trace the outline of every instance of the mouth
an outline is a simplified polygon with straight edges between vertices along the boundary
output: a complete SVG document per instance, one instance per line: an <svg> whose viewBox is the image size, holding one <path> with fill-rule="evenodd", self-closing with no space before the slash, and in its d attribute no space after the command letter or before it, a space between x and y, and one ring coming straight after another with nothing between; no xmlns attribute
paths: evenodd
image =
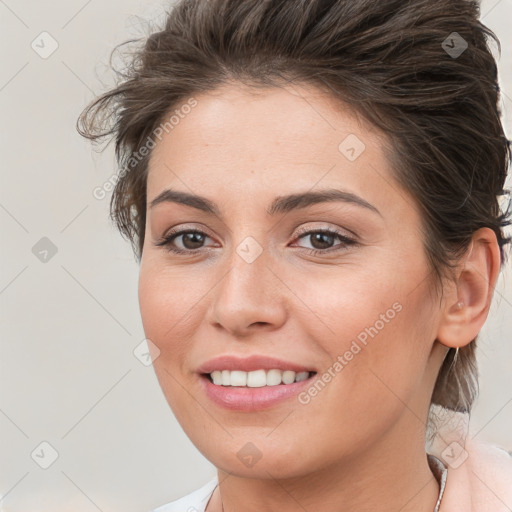
<svg viewBox="0 0 512 512"><path fill-rule="evenodd" d="M215 405L232 411L248 413L278 407L292 399L296 400L299 393L312 384L318 372L314 371L306 371L296 372L288 370L270 369L260 369L247 372L239 370L215 370L211 372L199 374L202 387L206 397Z"/></svg>
<svg viewBox="0 0 512 512"><path fill-rule="evenodd" d="M229 354L225 354L205 362L196 369L203 391L208 399L214 404L223 408L238 411L254 411L276 407L298 395L304 388L311 385L317 374L317 370L311 366L281 359L271 356L256 354L244 357Z"/></svg>
<svg viewBox="0 0 512 512"><path fill-rule="evenodd" d="M257 388L289 385L307 380L316 375L316 371L305 371L297 372L290 370L271 369L267 370L263 369L258 369L253 371L231 370L218 370L208 373L200 374L209 380L213 385L225 387Z"/></svg>

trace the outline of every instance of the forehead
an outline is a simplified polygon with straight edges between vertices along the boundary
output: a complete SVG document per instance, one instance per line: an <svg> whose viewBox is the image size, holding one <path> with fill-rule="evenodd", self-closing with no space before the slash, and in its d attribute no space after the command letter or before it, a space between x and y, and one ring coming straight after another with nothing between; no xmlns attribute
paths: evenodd
<svg viewBox="0 0 512 512"><path fill-rule="evenodd" d="M237 85L226 85L218 89L194 96L195 106L184 110L177 123L164 133L154 148L149 164L148 185L148 202L168 186L214 196L230 194L230 198L249 198L266 192L272 196L315 187L340 187L366 197L376 203L392 201L391 173L384 152L385 137L338 101L316 88L295 85L281 88L255 89ZM388 198L382 195L384 185ZM180 110L179 104L171 110Z"/></svg>
<svg viewBox="0 0 512 512"><path fill-rule="evenodd" d="M195 107L184 109L190 99L186 99L172 108L170 114L164 117L164 122L173 113L186 112L178 116L174 115L174 124L162 134L160 148L154 151L155 155L165 150L164 146L169 146L173 139L180 138L180 146L184 143L193 149L203 146L211 147L218 145L235 144L251 150L255 150L258 144L274 142L271 146L282 146L283 150L293 145L299 154L301 149L311 139L313 148L317 148L320 141L327 146L337 142L341 135L355 132L376 144L380 142L378 132L371 125L356 117L356 113L327 94L313 87L300 86L253 88L242 85L225 85L217 89L193 97Z"/></svg>

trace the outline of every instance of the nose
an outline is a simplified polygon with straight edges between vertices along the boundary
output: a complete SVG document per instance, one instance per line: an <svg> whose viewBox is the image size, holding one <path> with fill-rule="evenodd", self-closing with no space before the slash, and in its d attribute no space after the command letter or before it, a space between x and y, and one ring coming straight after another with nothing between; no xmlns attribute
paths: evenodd
<svg viewBox="0 0 512 512"><path fill-rule="evenodd" d="M274 330L280 328L286 320L287 315L286 298L287 288L276 271L270 268L270 258L265 250L252 262L247 261L235 251L229 261L227 271L223 272L219 282L212 291L211 304L208 313L208 319L217 329L222 328L235 337L247 337L254 333L263 330Z"/></svg>

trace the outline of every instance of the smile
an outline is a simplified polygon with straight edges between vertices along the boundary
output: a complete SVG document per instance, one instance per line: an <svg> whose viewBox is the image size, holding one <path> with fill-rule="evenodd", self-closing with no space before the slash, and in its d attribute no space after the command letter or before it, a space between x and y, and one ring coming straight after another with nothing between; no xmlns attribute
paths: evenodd
<svg viewBox="0 0 512 512"><path fill-rule="evenodd" d="M267 370L263 369L253 370L248 372L240 370L217 370L207 374L214 385L221 386L227 386L255 388L268 386L287 385L297 382L303 381L311 377L316 372L301 371L303 372L297 372L289 370L271 369Z"/></svg>
<svg viewBox="0 0 512 512"><path fill-rule="evenodd" d="M261 354L244 355L224 354L209 360L200 365L196 369L203 392L210 401L224 409L249 412L276 407L288 400L293 399L305 388L311 384L318 371L316 367ZM304 359L312 360L312 357L304 356Z"/></svg>

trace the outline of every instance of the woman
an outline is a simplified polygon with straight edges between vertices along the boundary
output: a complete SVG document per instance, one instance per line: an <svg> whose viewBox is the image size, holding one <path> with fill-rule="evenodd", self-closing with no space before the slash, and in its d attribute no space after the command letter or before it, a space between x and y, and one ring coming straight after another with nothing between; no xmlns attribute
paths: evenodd
<svg viewBox="0 0 512 512"><path fill-rule="evenodd" d="M496 65L486 41L495 36L478 21L478 3L464 0L330 0L191 0L179 2L168 15L164 30L151 35L123 73L121 83L85 109L78 123L81 134L94 140L114 135L119 169L110 212L122 234L130 240L140 264L139 303L157 377L170 407L193 444L217 467L217 476L199 490L156 511L398 511L405 512L504 511L512 509L512 457L504 449L480 444L467 433L467 420L476 392L475 342L487 316L508 241L502 229L510 223L508 208L499 211L511 152L499 116Z"/></svg>

